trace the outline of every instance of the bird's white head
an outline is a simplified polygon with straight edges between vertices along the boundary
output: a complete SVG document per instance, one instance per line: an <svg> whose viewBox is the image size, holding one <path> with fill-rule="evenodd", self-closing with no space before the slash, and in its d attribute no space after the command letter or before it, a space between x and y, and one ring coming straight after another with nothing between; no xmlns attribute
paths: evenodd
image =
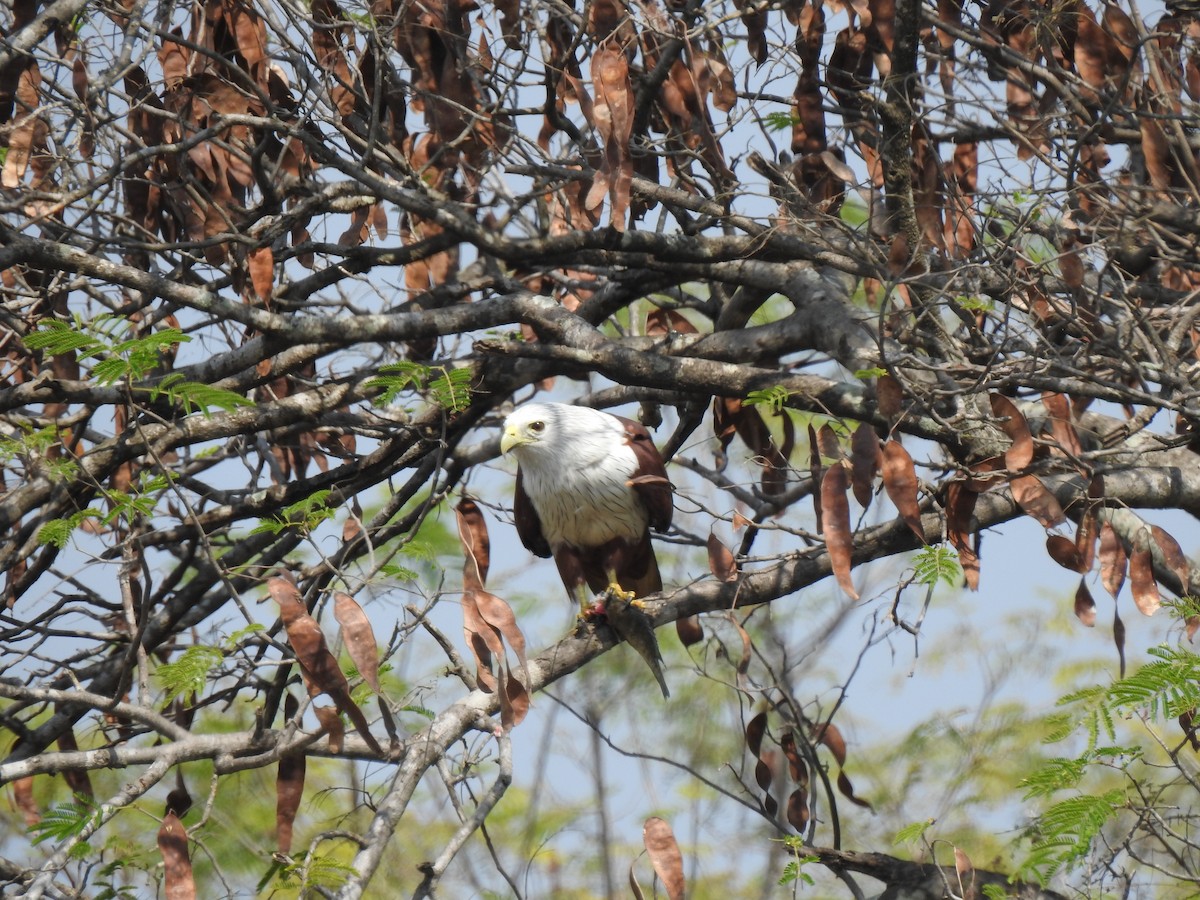
<svg viewBox="0 0 1200 900"><path fill-rule="evenodd" d="M521 406L506 418L500 445L503 454L513 451L518 458L530 461L539 458L557 457L560 463L569 458L578 459L580 453L587 449L580 444L589 444L601 439L606 443L615 443L623 438L623 428L614 416L588 408L556 403L534 403ZM564 454L569 446L572 452Z"/></svg>
<svg viewBox="0 0 1200 900"><path fill-rule="evenodd" d="M515 451L519 457L553 444L560 429L556 427L561 416L562 404L535 403L525 405L517 409L506 418L500 444L502 454L506 455L511 451Z"/></svg>

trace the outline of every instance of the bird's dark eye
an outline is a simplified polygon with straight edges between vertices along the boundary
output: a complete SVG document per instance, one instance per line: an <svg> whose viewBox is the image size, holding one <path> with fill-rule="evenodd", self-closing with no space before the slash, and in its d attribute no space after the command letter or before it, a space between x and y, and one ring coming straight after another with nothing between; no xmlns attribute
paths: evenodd
<svg viewBox="0 0 1200 900"><path fill-rule="evenodd" d="M545 423L541 421L535 421L529 424L529 430L535 433L542 433L545 429Z"/></svg>

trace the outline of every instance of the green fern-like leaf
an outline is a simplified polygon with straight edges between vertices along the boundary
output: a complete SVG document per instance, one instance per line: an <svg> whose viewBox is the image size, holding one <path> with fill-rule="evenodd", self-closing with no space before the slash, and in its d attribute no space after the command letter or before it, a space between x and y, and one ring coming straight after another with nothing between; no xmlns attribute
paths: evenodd
<svg viewBox="0 0 1200 900"><path fill-rule="evenodd" d="M1011 895L1001 885L995 884L987 884L982 887L982 892L988 900L1005 900Z"/></svg>
<svg viewBox="0 0 1200 900"><path fill-rule="evenodd" d="M119 314L104 313L85 323L81 320L77 320L77 327L97 336L106 348L110 348L121 341L131 330L132 325L128 318Z"/></svg>
<svg viewBox="0 0 1200 900"><path fill-rule="evenodd" d="M224 639L223 643L226 648L231 650L238 646L248 637L253 634L257 634L266 631L266 626L260 623L252 623L234 632Z"/></svg>
<svg viewBox="0 0 1200 900"><path fill-rule="evenodd" d="M255 405L251 400L234 392L217 388L203 383L186 381L183 375L176 373L171 373L150 390L150 397L152 401L164 395L172 402L182 407L188 413L199 411L207 418L211 416L211 409L219 409L228 412L241 408Z"/></svg>
<svg viewBox="0 0 1200 900"><path fill-rule="evenodd" d="M401 553L415 560L423 562L432 563L437 562L437 555L436 551L432 545L426 541L418 540L412 540L405 544L401 548Z"/></svg>
<svg viewBox="0 0 1200 900"><path fill-rule="evenodd" d="M927 819L927 820L911 823L898 831L894 836L892 841L893 845L908 844L913 843L921 839L925 834L935 823L935 819Z"/></svg>
<svg viewBox="0 0 1200 900"><path fill-rule="evenodd" d="M1022 786L1026 788L1026 799L1042 796L1048 796L1060 790L1077 787L1091 761L1089 755L1085 755L1076 759L1061 758L1052 759L1022 781Z"/></svg>
<svg viewBox="0 0 1200 900"><path fill-rule="evenodd" d="M329 889L342 886L354 871L352 867L333 858L324 856L310 856L301 853L291 862L282 866L279 872L280 878L287 883L301 883L302 894L307 892L303 889L318 887Z"/></svg>
<svg viewBox="0 0 1200 900"><path fill-rule="evenodd" d="M775 111L766 114L763 118L763 122L768 129L772 131L781 131L792 127L797 120L791 113L779 111Z"/></svg>
<svg viewBox="0 0 1200 900"><path fill-rule="evenodd" d="M170 484L165 476L158 475L151 477L143 477L136 487L126 492L106 492L105 496L111 507L108 513L103 516L103 523L110 524L123 517L128 520L151 516L161 495Z"/></svg>
<svg viewBox="0 0 1200 900"><path fill-rule="evenodd" d="M126 379L142 377L160 363L163 352L191 339L176 328L168 328L133 338L121 339L131 328L129 320L122 316L102 315L86 323L79 321L71 323L50 319L40 321L38 330L26 336L25 344L32 349L41 349L52 355L75 353L79 359L99 358L91 371L92 378L104 386Z"/></svg>
<svg viewBox="0 0 1200 900"><path fill-rule="evenodd" d="M469 368L458 368L447 370L443 369L443 374L429 383L429 389L438 405L451 412L460 412L469 406L470 400L470 386L473 375Z"/></svg>
<svg viewBox="0 0 1200 900"><path fill-rule="evenodd" d="M32 429L26 428L20 437L8 438L0 438L0 462L5 462L29 455L43 457L50 448L59 442L60 438L57 429L51 425L40 429Z"/></svg>
<svg viewBox="0 0 1200 900"><path fill-rule="evenodd" d="M994 304L990 299L982 297L960 296L953 299L955 304L964 310L973 311L988 312L994 310Z"/></svg>
<svg viewBox="0 0 1200 900"><path fill-rule="evenodd" d="M311 861L307 871L307 877L304 883L305 888L314 887L335 888L341 886L355 871L352 866L329 857L315 857Z"/></svg>
<svg viewBox="0 0 1200 900"><path fill-rule="evenodd" d="M190 647L174 661L159 665L155 673L166 691L166 702L169 703L179 696L187 694L200 694L206 684L213 669L225 658L223 654L218 648L201 645L195 645Z"/></svg>
<svg viewBox="0 0 1200 900"><path fill-rule="evenodd" d="M1087 854L1093 840L1109 820L1114 817L1124 804L1124 798L1120 790L1113 790L1101 795L1079 795L1056 803L1038 816L1034 828L1041 838L1032 849L1022 869L1038 872L1039 880L1048 879L1064 868L1068 868Z"/></svg>
<svg viewBox="0 0 1200 900"><path fill-rule="evenodd" d="M815 856L807 855L796 860L790 861L785 867L778 884L784 886L798 881L802 884L809 886L815 884L814 878L807 872L803 871L803 866L816 862L820 859Z"/></svg>
<svg viewBox="0 0 1200 900"><path fill-rule="evenodd" d="M1187 650L1161 646L1149 649L1148 653L1156 658L1125 678L1118 681L1109 687L1107 694L1108 703L1112 708L1141 710L1152 716L1173 718L1200 705L1200 656Z"/></svg>
<svg viewBox="0 0 1200 900"><path fill-rule="evenodd" d="M25 335L23 341L29 349L44 350L50 355L61 355L84 350L86 354L103 348L104 344L84 332L73 324L53 319L44 319L38 323L38 330Z"/></svg>
<svg viewBox="0 0 1200 900"><path fill-rule="evenodd" d="M795 881L799 874L799 866L794 860L786 865L778 882L779 886L784 886Z"/></svg>
<svg viewBox="0 0 1200 900"><path fill-rule="evenodd" d="M100 385L111 385L131 376L134 372L128 360L117 357L110 357L96 363L92 369L92 375Z"/></svg>
<svg viewBox="0 0 1200 900"><path fill-rule="evenodd" d="M415 581L418 577L418 573L411 569L391 563L380 565L379 571L381 575L400 581Z"/></svg>
<svg viewBox="0 0 1200 900"><path fill-rule="evenodd" d="M442 367L433 368L410 362L399 362L380 367L380 375L367 381L366 387L382 391L375 403L379 405L387 405L395 402L402 393L408 390L427 391L432 395L433 401L450 412L460 412L468 406L470 401L470 387L473 376L470 368L449 369ZM435 372L440 374L432 378Z"/></svg>
<svg viewBox="0 0 1200 900"><path fill-rule="evenodd" d="M870 368L860 369L854 372L854 378L861 380L867 380L873 378L878 378L886 376L888 374L887 370L881 367L874 367Z"/></svg>
<svg viewBox="0 0 1200 900"><path fill-rule="evenodd" d="M794 858L786 864L778 884L783 886L797 881L806 885L814 885L814 880L811 875L804 871L805 866L819 862L819 857L803 852L804 846L803 838L798 835L788 835L782 838L782 842Z"/></svg>
<svg viewBox="0 0 1200 900"><path fill-rule="evenodd" d="M76 794L72 801L56 805L42 814L41 820L28 829L33 836L32 843L37 844L47 840L62 841L80 834L99 813L98 807L84 795Z"/></svg>
<svg viewBox="0 0 1200 900"><path fill-rule="evenodd" d="M1075 732L1078 724L1075 718L1064 713L1058 713L1047 717L1046 722L1050 729L1041 741L1048 744L1061 742Z"/></svg>
<svg viewBox="0 0 1200 900"><path fill-rule="evenodd" d="M76 460L65 457L43 459L43 463L47 477L54 482L63 482L73 480L76 476L80 465Z"/></svg>
<svg viewBox="0 0 1200 900"><path fill-rule="evenodd" d="M298 519L306 520L314 516L325 518L322 514L331 512L326 505L332 491L325 489L316 492L284 508L283 515L288 518L294 520Z"/></svg>
<svg viewBox="0 0 1200 900"><path fill-rule="evenodd" d="M255 535L262 534L279 535L293 524L277 518L261 519L256 526L250 530L249 535Z"/></svg>
<svg viewBox="0 0 1200 900"><path fill-rule="evenodd" d="M956 585L962 577L962 571L956 555L952 549L943 544L923 547L914 557L914 577L918 583L929 586L935 585L940 581L952 586Z"/></svg>
<svg viewBox="0 0 1200 900"><path fill-rule="evenodd" d="M792 392L780 385L777 385L767 389L751 391L746 395L745 404L753 406L767 406L773 414L777 415L781 414Z"/></svg>
<svg viewBox="0 0 1200 900"><path fill-rule="evenodd" d="M66 546L77 525L70 520L61 518L48 521L41 526L37 533L37 540L40 545L51 545L61 550Z"/></svg>
<svg viewBox="0 0 1200 900"><path fill-rule="evenodd" d="M369 380L366 384L366 388L383 391L374 403L381 406L392 405L405 390L420 389L426 382L430 373L429 367L416 363L404 361L385 365L380 367L378 376Z"/></svg>
<svg viewBox="0 0 1200 900"><path fill-rule="evenodd" d="M288 528L296 528L309 533L320 524L336 515L336 511L326 506L331 491L326 489L317 491L305 498L284 508L279 515L268 519L261 520L258 526L252 530L250 534L265 533L277 534Z"/></svg>
<svg viewBox="0 0 1200 900"><path fill-rule="evenodd" d="M1036 881L1044 887L1063 866L1063 853L1074 849L1074 843L1066 839L1040 842L1031 847L1016 874L1023 879Z"/></svg>
<svg viewBox="0 0 1200 900"><path fill-rule="evenodd" d="M130 376L134 378L141 378L160 364L163 353L182 343L190 341L190 337L186 336L178 328L167 328L121 342L111 349L114 354L126 360Z"/></svg>
<svg viewBox="0 0 1200 900"><path fill-rule="evenodd" d="M1110 708L1107 703L1107 693L1104 687L1094 686L1069 694L1058 701L1059 706L1073 706L1078 708L1071 719L1065 720L1055 717L1055 721L1058 726L1051 735L1046 738L1048 742L1061 740L1073 733L1076 727L1082 726L1088 735L1088 749L1093 749L1099 745L1102 736L1110 740L1115 740L1115 726Z"/></svg>
<svg viewBox="0 0 1200 900"><path fill-rule="evenodd" d="M74 532L86 518L100 518L102 514L97 511L89 508L78 512L67 518L54 519L46 522L38 529L37 540L42 545L52 545L60 549L64 548Z"/></svg>

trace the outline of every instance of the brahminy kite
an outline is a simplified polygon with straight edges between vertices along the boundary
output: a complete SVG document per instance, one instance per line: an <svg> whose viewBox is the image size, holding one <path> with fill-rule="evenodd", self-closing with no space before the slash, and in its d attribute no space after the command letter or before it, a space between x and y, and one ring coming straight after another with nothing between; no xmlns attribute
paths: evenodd
<svg viewBox="0 0 1200 900"><path fill-rule="evenodd" d="M638 598L662 590L662 582L649 531L667 531L674 513L671 489L662 458L645 427L635 421L592 409L556 403L536 403L523 405L505 419L501 453L513 452L518 462L514 509L515 524L524 546L540 557L553 557L568 594L587 612L589 595L609 591L609 604L620 604L609 611L609 623L645 657L668 695L658 663L661 659L649 625L640 610L630 609L629 596L617 597L609 589L615 587Z"/></svg>

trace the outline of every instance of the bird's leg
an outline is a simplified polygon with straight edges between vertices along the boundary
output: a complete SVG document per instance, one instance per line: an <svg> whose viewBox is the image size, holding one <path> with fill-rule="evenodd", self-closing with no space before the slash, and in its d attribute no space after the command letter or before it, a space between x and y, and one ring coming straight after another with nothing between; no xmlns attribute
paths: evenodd
<svg viewBox="0 0 1200 900"><path fill-rule="evenodd" d="M608 577L609 583L604 593L605 596L610 596L623 602L628 605L634 606L640 609L644 608L644 604L636 598L636 594L632 591L626 591L619 585L615 569L608 569L606 573Z"/></svg>
<svg viewBox="0 0 1200 900"><path fill-rule="evenodd" d="M606 611L604 604L605 595L595 598L590 597L586 583L580 583L574 590L580 610L577 616L578 625L592 621L605 615Z"/></svg>

